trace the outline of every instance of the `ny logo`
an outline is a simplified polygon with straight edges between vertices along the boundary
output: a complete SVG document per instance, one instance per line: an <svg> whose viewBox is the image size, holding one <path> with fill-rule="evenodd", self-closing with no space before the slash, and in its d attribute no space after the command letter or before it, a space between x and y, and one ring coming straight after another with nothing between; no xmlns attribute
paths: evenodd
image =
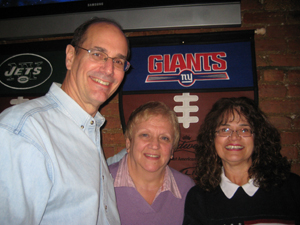
<svg viewBox="0 0 300 225"><path fill-rule="evenodd" d="M193 74L191 73L183 74L182 72L181 77L181 82L184 83L192 83L193 81Z"/></svg>

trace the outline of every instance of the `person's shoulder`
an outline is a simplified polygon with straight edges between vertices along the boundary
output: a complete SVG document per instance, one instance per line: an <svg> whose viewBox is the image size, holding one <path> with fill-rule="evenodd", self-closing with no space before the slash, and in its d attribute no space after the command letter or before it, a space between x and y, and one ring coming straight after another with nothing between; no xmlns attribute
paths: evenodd
<svg viewBox="0 0 300 225"><path fill-rule="evenodd" d="M204 194L209 193L197 185L194 186L189 190L190 195L191 194Z"/></svg>
<svg viewBox="0 0 300 225"><path fill-rule="evenodd" d="M174 176L175 178L175 176L182 179L192 179L187 175L182 173L175 169L171 167L169 167L172 172Z"/></svg>
<svg viewBox="0 0 300 225"><path fill-rule="evenodd" d="M185 204L185 213L189 214L191 213L197 215L198 218L205 219L206 215L207 209L213 207L217 200L219 202L219 198L214 196L211 192L208 192L204 190L200 187L196 185L197 186L192 187L187 194ZM200 223L203 224L207 224L205 223Z"/></svg>
<svg viewBox="0 0 300 225"><path fill-rule="evenodd" d="M216 189L215 189L211 191L207 191L205 190L201 187L197 185L196 185L192 187L187 194L187 198L190 201L202 202L201 205L204 202L208 203L209 202L213 202L216 200L220 200L222 195L224 195L219 185Z"/></svg>
<svg viewBox="0 0 300 225"><path fill-rule="evenodd" d="M0 120L1 126L6 127L8 128L6 129L13 129L13 130L18 127L23 127L26 122L28 118L32 118L37 114L40 112L48 111L51 107L48 106L52 104L52 102L44 96L38 98L27 101L23 103L12 106L4 110L0 115Z"/></svg>
<svg viewBox="0 0 300 225"><path fill-rule="evenodd" d="M201 201L203 200L204 196L206 196L207 193L201 188L199 186L195 185L196 186L191 187L187 194L187 197L186 198L188 202L192 202L196 200L194 199L201 199Z"/></svg>
<svg viewBox="0 0 300 225"><path fill-rule="evenodd" d="M290 173L290 177L289 178L294 180L298 180L299 181L300 180L300 176L299 175L294 173Z"/></svg>
<svg viewBox="0 0 300 225"><path fill-rule="evenodd" d="M173 168L169 167L172 172L173 175L177 183L179 182L191 187L195 185L195 184L192 178L187 175L182 173L178 171Z"/></svg>
<svg viewBox="0 0 300 225"><path fill-rule="evenodd" d="M293 201L298 202L300 201L300 194L299 190L300 184L300 176L294 173L290 173L289 177L288 178L284 183L282 187L280 187L280 191L282 192L291 194Z"/></svg>
<svg viewBox="0 0 300 225"><path fill-rule="evenodd" d="M11 106L4 110L1 114L2 115L7 114L12 112L16 113L18 112L25 113L30 111L39 107L43 107L47 106L52 103L53 103L50 99L45 96L42 96L40 97L26 101L22 103Z"/></svg>
<svg viewBox="0 0 300 225"><path fill-rule="evenodd" d="M300 176L294 173L290 173L289 178L288 176L287 182L299 187L300 185Z"/></svg>
<svg viewBox="0 0 300 225"><path fill-rule="evenodd" d="M127 153L127 151L125 147L124 149L123 149L118 153L111 157L110 157L106 160L108 165L110 165L116 162L119 162Z"/></svg>
<svg viewBox="0 0 300 225"><path fill-rule="evenodd" d="M29 100L20 104L15 105L5 109L0 115L0 118L7 118L11 117L15 118L21 116L21 118L24 114L28 114L33 113L33 112L36 108L41 107L44 105L45 105L45 96L43 96L38 98L30 100Z"/></svg>
<svg viewBox="0 0 300 225"><path fill-rule="evenodd" d="M113 163L107 167L111 170L113 170L118 169L119 165L119 162L114 162L116 163Z"/></svg>
<svg viewBox="0 0 300 225"><path fill-rule="evenodd" d="M300 176L294 173L290 173L287 179L283 181L283 183L281 185L274 187L274 190L278 190L282 192L290 191L297 192L297 195L299 195L298 197L300 198L300 192L297 190L299 190L300 184ZM299 194L298 193L299 192Z"/></svg>

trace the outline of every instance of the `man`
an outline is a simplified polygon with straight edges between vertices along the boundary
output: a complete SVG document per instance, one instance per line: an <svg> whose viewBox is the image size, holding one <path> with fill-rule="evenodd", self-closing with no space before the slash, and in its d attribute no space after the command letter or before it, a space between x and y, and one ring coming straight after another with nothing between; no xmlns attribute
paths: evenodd
<svg viewBox="0 0 300 225"><path fill-rule="evenodd" d="M94 18L76 29L71 44L66 47L66 77L62 85L53 84L46 96L12 107L4 111L0 116L0 218L1 224L54 224L87 224L116 225L120 223L116 205L113 183L100 144L100 128L106 119L98 112L99 107L115 92L123 80L124 74L130 64L126 60L129 53L128 42L119 25L112 21L104 19Z"/></svg>

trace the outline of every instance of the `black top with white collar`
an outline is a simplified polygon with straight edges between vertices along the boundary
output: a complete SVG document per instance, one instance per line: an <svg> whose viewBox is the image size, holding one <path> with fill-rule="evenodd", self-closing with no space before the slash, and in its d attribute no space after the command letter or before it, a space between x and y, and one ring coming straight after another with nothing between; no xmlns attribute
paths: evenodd
<svg viewBox="0 0 300 225"><path fill-rule="evenodd" d="M270 191L266 191L260 188L257 190L253 196L249 196L242 187L238 187L231 199L226 196L219 185L214 192L208 192L203 190L197 186L193 187L189 192L186 199L185 208L185 213L183 225L229 225L264 224L295 224L300 225L300 176L293 174L291 174L288 180L286 180L282 186L274 188Z"/></svg>

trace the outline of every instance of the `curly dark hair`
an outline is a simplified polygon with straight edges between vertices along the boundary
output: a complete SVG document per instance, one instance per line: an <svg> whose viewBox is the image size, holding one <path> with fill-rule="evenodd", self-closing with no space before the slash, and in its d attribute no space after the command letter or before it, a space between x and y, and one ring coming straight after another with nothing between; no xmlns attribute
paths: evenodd
<svg viewBox="0 0 300 225"><path fill-rule="evenodd" d="M250 125L254 135L254 149L252 155L252 164L248 171L249 177L254 179L254 184L266 190L270 190L272 187L280 185L289 176L291 166L287 159L280 154L281 146L280 139L280 135L278 131L268 120L266 116L255 103L253 100L245 97L241 97L237 98L222 98L215 103L210 111L206 116L204 121L200 128L197 138L196 157L197 163L195 173L195 181L200 187L207 191L214 191L221 181L222 162L215 149L214 138L215 140L215 131L222 123L227 122L229 115L234 115L235 111L240 116L244 116Z"/></svg>

